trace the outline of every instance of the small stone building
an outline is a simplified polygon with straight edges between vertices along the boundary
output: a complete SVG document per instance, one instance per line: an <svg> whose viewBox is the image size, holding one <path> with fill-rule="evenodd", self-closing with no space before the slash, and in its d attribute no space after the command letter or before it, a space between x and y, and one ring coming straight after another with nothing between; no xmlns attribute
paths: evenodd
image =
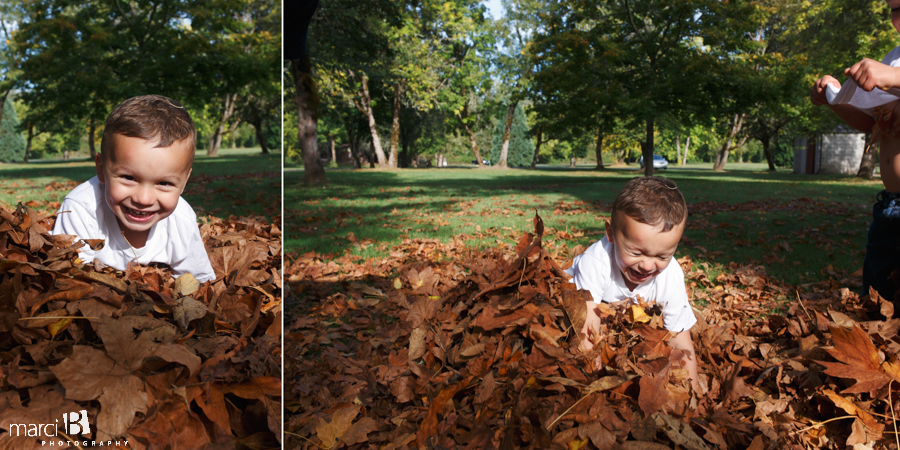
<svg viewBox="0 0 900 450"><path fill-rule="evenodd" d="M798 174L834 174L853 175L857 174L866 145L865 134L856 132L840 126L833 134L825 134L817 135L814 143L805 137L796 137L794 141L794 150L793 173Z"/></svg>

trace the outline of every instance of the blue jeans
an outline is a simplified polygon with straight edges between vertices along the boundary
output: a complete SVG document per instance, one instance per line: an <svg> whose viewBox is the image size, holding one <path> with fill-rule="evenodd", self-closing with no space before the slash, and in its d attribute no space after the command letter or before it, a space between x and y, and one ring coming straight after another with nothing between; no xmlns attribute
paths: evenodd
<svg viewBox="0 0 900 450"><path fill-rule="evenodd" d="M877 201L873 207L873 221L869 230L863 272L863 295L868 295L870 285L885 299L895 304L895 312L900 313L898 302L895 298L897 287L891 279L891 273L895 270L900 268L900 193L890 193L885 190L876 195Z"/></svg>

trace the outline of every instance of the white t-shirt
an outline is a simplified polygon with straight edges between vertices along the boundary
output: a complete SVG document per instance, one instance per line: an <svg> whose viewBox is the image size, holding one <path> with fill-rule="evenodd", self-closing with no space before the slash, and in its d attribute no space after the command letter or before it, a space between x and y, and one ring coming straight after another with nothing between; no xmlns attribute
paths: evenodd
<svg viewBox="0 0 900 450"><path fill-rule="evenodd" d="M175 211L170 215L152 226L145 247L133 249L127 242L122 234L115 215L104 199L104 186L96 176L71 191L65 198L60 208L52 234L76 235L81 239L103 239L106 245L97 252L86 245L81 248L80 258L87 263L95 259L119 270L125 270L136 254L139 264L162 263L169 265L176 277L188 272L201 282L210 281L216 278L199 231L196 215L188 203L180 196Z"/></svg>
<svg viewBox="0 0 900 450"><path fill-rule="evenodd" d="M674 332L679 332L690 329L697 321L687 297L684 281L684 272L674 257L668 266L656 276L645 282L638 285L633 291L628 289L621 271L615 263L615 246L605 237L589 247L583 254L576 256L571 267L566 272L574 277L571 281L578 289L590 291L595 303L605 302L610 303L634 298L639 295L648 302L655 302L661 306L665 329Z"/></svg>

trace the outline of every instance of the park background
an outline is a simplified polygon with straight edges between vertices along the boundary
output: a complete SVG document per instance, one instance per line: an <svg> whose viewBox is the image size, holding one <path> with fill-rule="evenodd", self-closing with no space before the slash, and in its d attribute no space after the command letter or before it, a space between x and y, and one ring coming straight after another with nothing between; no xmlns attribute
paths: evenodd
<svg viewBox="0 0 900 450"><path fill-rule="evenodd" d="M682 2L664 7L646 2L468 2L376 2L320 4L311 24L308 47L317 92L318 156L324 165L409 167L441 161L468 165L484 159L500 166L530 167L534 164L590 165L597 168L637 163L644 149L665 157L671 163L723 169L727 163L765 163L770 170L792 166L795 139L845 131L827 108L814 108L807 100L812 81L827 73L843 79L842 70L865 57L879 60L899 42L884 1L816 2ZM302 161L294 83L285 70L285 145L289 167ZM858 162L862 176L872 177L877 150Z"/></svg>
<svg viewBox="0 0 900 450"><path fill-rule="evenodd" d="M898 447L894 361L900 351L890 302L860 291L866 235L876 194L883 188L876 169L877 145L860 155L850 176L795 174L794 150L824 134L848 132L828 108L812 106L807 98L813 81L827 73L844 82L843 70L864 58L880 59L900 43L884 1L501 1L499 10L477 1L322 1L312 18L306 59L285 64L285 355L286 438L289 447L484 448L866 448ZM565 284L544 265L549 259L561 265L602 236L614 197L628 178L657 174L676 180L688 203L689 217L677 254L699 324L692 331L707 391L689 396L678 378L648 363L647 340L634 309L610 318L602 369L572 345L574 321L531 317L535 307L572 317L560 292ZM667 171L641 169L636 161L657 154L670 160ZM538 232L543 252L535 261L521 253L531 241Z"/></svg>
<svg viewBox="0 0 900 450"><path fill-rule="evenodd" d="M4 184L0 199L10 204L29 202L31 206L50 213L69 189L93 176L93 157L99 150L105 118L118 103L137 94L161 94L184 103L197 127L197 161L185 197L200 212L220 217L262 215L273 221L280 213L281 93L280 81L281 17L280 5L262 1L215 1L209 2L156 0L125 3L114 1L0 1L0 183Z"/></svg>

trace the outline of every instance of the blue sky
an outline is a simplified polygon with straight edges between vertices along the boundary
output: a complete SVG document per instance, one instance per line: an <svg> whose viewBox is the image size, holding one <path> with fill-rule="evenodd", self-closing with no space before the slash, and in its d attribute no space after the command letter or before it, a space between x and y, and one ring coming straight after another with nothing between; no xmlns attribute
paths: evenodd
<svg viewBox="0 0 900 450"><path fill-rule="evenodd" d="M501 0L483 0L482 3L487 6L489 12L494 19L499 19L501 15L502 11L502 7Z"/></svg>

